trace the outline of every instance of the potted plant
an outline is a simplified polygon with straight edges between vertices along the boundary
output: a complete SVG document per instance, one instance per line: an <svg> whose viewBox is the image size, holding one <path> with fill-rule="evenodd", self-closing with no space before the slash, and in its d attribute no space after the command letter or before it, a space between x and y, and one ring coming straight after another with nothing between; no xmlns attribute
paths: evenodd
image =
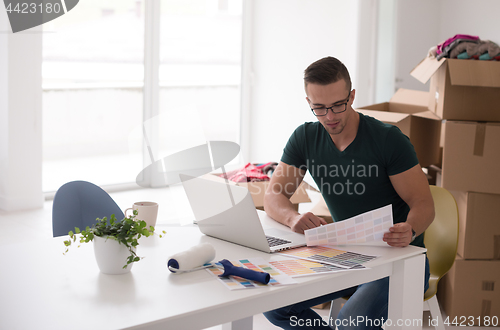
<svg viewBox="0 0 500 330"><path fill-rule="evenodd" d="M95 219L97 222L91 227L81 231L75 226L75 232L71 231L69 233L70 239L64 241L66 248L64 254L68 252L69 248L72 244L77 242L77 234L81 234L79 239L79 243L85 243L94 242L94 251L97 263L102 273L109 274L122 274L127 273L131 270L133 263L142 260L136 253L136 249L139 244L138 240L143 236L148 237L154 234L155 228L151 225L148 229L145 221L135 219L138 213L135 209L132 216L126 217L119 222L113 213L108 221L107 217ZM163 237L160 233L159 238Z"/></svg>

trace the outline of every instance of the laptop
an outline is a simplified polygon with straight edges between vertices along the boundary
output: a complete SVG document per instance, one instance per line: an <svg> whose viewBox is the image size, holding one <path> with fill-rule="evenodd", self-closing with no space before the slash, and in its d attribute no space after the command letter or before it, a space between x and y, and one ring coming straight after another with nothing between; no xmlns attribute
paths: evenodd
<svg viewBox="0 0 500 330"><path fill-rule="evenodd" d="M274 228L263 228L261 222L250 193L246 188L235 185L202 178L196 178L180 174L182 183L200 231L206 235L265 252L270 253L306 245L305 235Z"/></svg>

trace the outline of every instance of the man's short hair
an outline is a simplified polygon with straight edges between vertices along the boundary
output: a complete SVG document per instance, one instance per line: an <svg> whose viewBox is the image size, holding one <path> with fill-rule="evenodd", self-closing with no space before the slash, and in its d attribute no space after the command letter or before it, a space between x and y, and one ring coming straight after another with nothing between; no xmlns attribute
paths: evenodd
<svg viewBox="0 0 500 330"><path fill-rule="evenodd" d="M332 57L325 57L309 65L304 72L304 82L305 86L310 83L322 85L327 85L338 81L342 79L346 82L346 86L350 92L352 85L349 73L345 65L340 61L336 58Z"/></svg>

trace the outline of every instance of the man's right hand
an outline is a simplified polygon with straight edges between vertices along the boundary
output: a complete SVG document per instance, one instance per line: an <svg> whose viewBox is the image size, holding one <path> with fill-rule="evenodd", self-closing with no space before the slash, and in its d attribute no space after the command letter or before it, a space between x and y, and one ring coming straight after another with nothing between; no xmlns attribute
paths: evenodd
<svg viewBox="0 0 500 330"><path fill-rule="evenodd" d="M291 165L280 162L274 172L264 197L264 207L267 214L276 221L289 227L295 232L303 234L305 230L328 224L325 220L316 216L310 212L300 215L290 201L290 199L301 183L306 173L306 170L297 168Z"/></svg>
<svg viewBox="0 0 500 330"><path fill-rule="evenodd" d="M289 223L289 227L295 232L303 234L305 230L315 228L322 225L326 225L328 223L324 219L316 216L312 212L308 212L303 214L299 214L292 219Z"/></svg>

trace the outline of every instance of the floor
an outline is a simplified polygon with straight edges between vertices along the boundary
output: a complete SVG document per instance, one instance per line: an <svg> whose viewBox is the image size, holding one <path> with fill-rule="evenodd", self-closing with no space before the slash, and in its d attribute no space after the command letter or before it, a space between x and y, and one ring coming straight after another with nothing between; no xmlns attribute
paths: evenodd
<svg viewBox="0 0 500 330"><path fill-rule="evenodd" d="M158 227L167 227L174 224L186 224L194 219L187 200L183 191L182 187L175 186L170 188L156 189L145 189L114 193L110 195L122 209L129 207L135 202L141 200L157 201L160 205L158 216ZM52 201L45 201L43 208L24 211L12 212L8 213L0 210L0 228L8 233L6 240L0 242L0 246L12 244L21 239L25 239L36 240L45 237L52 237L52 226L51 221ZM279 329L268 322L264 316L261 314L254 316L253 320L254 324L254 329L264 330ZM424 324L423 329L432 329L433 327L428 325L429 315L426 311L423 316ZM329 314L329 308L315 310L326 320ZM23 225L23 231L13 230L9 223L16 222ZM209 330L217 330L222 329L221 325L209 328ZM488 329L485 327L474 327L475 330L483 330ZM445 326L446 329L453 329L459 327L451 326ZM38 219L33 223L32 219Z"/></svg>

